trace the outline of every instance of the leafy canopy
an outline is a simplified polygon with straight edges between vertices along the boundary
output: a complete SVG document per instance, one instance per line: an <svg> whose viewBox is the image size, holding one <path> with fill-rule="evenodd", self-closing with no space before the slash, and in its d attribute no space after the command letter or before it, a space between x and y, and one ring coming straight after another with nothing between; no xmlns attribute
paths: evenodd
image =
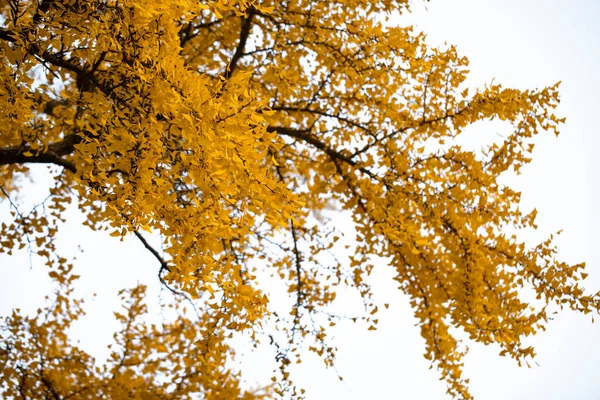
<svg viewBox="0 0 600 400"><path fill-rule="evenodd" d="M0 225L0 251L9 254L25 247L43 258L59 288L51 304L31 317L16 311L4 319L0 349L0 393L3 397L102 398L185 398L193 395L208 399L254 398L302 394L292 383L288 366L301 357L296 345L303 341L331 366L336 352L326 329L338 320L327 311L341 287L355 287L367 306L364 318L375 328L377 309L368 282L373 256L385 257L401 292L408 296L426 343L425 357L438 367L451 396L471 398L461 372L463 352L452 332L456 327L477 342L500 345L501 353L522 362L535 354L522 340L544 328L550 305L556 304L587 313L599 310L599 295L585 295L580 287L584 264L571 265L558 261L551 240L527 247L514 232L535 226L535 211L526 214L518 208L520 194L498 181L505 171L517 171L530 160L534 135L545 130L556 133L561 120L552 113L558 102L557 85L537 90L515 90L492 84L472 91L465 85L469 62L452 47L430 48L423 34L390 23L390 16L409 11L407 0L225 0L207 1L177 0L1 0L0 7L0 182L3 196L13 207L12 219ZM146 325L143 287L122 291L125 312L114 314L124 327L116 334L111 357L103 366L71 342L64 332L84 312L72 293L76 279L69 261L58 254L54 240L69 203L77 204L90 228L115 236L136 235L157 260L160 281L175 293L173 306L180 310L190 299L198 315L183 312L169 323ZM234 357L231 336L243 333L253 344L272 343L279 366L269 387L248 391L228 362ZM49 164L55 180L44 205L25 213L18 206L19 182L33 163ZM502 141L473 152L458 145L462 132L477 121L500 119L512 128ZM347 250L349 261L324 256L340 237L322 215L332 209L351 213L356 230L356 245ZM290 295L289 310L281 313L262 281L269 275ZM522 288L533 289L538 301L530 304L522 298ZM146 231L161 235L161 250L148 242Z"/></svg>

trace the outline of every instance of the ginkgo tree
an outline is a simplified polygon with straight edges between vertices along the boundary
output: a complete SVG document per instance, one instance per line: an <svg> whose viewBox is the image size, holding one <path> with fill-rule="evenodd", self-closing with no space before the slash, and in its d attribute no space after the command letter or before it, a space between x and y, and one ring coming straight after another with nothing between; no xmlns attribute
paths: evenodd
<svg viewBox="0 0 600 400"><path fill-rule="evenodd" d="M336 348L327 330L339 318L328 311L341 288L354 287L366 306L363 318L375 329L378 309L368 282L373 255L386 258L401 292L409 297L425 343L425 355L439 370L454 398L471 398L462 370L464 352L454 332L463 331L473 341L500 346L502 353L522 363L536 354L522 339L544 329L552 304L587 313L600 310L600 296L583 293L584 264L571 265L557 260L552 239L527 247L517 232L535 227L535 213L519 210L520 193L500 182L500 177L529 163L536 133L557 132L562 121L553 112L559 101L558 84L537 90L515 90L493 83L475 90L467 87L468 61L451 46L431 48L422 33L395 25L391 16L410 11L408 0L214 0L1 0L0 9L0 182L3 201L10 203L12 219L0 225L0 251L9 255L24 248L42 258L58 288L46 307L28 316L16 310L3 321L0 348L0 394L5 397L42 398L168 398L245 399L303 395L294 385L289 365L302 359L300 342L333 366ZM70 203L78 205L88 227L119 237L135 235L156 260L159 282L174 293L172 306L179 316L161 324L147 324L144 286L122 290L124 311L115 314L121 325L107 362L99 365L64 333L85 310L73 292L77 280L71 261L61 256L54 240ZM249 391L229 362L235 357L233 335L244 334L254 345L271 344L279 368L263 388ZM32 164L48 164L54 178L43 206L24 211L15 197ZM505 137L477 152L460 146L461 133L477 121L504 120L511 128ZM340 237L322 217L324 210L344 210L353 217L357 244L335 258L322 257ZM290 296L291 309L281 313L260 281L269 274ZM523 289L538 295L535 304L524 299ZM160 247L151 245L150 233L161 237ZM182 310L191 302L193 313Z"/></svg>

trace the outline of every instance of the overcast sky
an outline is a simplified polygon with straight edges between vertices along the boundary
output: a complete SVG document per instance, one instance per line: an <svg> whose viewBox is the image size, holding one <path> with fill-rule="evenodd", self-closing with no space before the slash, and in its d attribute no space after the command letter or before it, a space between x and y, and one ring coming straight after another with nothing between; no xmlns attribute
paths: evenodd
<svg viewBox="0 0 600 400"><path fill-rule="evenodd" d="M590 0L432 0L426 8L417 2L412 16L402 19L427 33L431 44L453 44L471 60L472 83L479 84L492 81L520 88L536 88L562 81L560 115L568 118L559 139L550 134L539 135L534 152L534 160L512 184L523 191L522 209L537 208L539 230L527 239L541 239L560 229L564 230L557 240L561 258L571 262L587 261L589 276L584 286L591 291L600 291L600 235L597 230L600 225L600 184L595 171L600 171L600 157L596 155L600 142L596 117L600 110L600 1ZM374 273L375 290L380 301L392 303L388 311L383 312L378 332L367 331L351 324L341 324L336 331L336 343L339 347L337 371L346 379L340 383L335 372L325 370L321 361L309 359L295 370L298 383L307 389L307 399L445 399L445 385L423 357L424 345L406 299L391 281L391 274L382 263ZM465 361L465 373L471 380L472 394L479 399L600 399L600 323L591 324L590 317L565 311L557 315L545 332L532 339L538 353L537 364L530 369L517 367L515 361L497 356L498 349L469 343L470 352ZM116 326L111 313L117 308L116 290L141 282L156 286L157 263L136 240L128 239L122 242L103 233L93 233L80 226L81 216L73 211L72 222L61 231L59 245L65 256L77 256L76 265L82 277L80 292L88 301L89 316L73 331L84 348L101 358L107 356L106 347ZM21 253L17 256L0 258L0 315L7 315L14 306L32 311L42 305L44 295L49 293L45 267ZM242 365L248 381L271 374L264 353L247 354ZM25 186L23 198L32 203L43 199L43 168L36 168L37 184ZM481 124L471 135L488 134L498 126ZM0 222L9 219L5 202L0 205ZM99 293L95 300L90 297L93 292Z"/></svg>

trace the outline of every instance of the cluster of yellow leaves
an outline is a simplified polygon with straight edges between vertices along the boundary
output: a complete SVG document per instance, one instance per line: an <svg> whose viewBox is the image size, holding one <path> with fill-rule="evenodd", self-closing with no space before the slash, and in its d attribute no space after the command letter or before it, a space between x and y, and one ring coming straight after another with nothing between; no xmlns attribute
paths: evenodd
<svg viewBox="0 0 600 400"><path fill-rule="evenodd" d="M281 370L273 379L279 383L276 394L289 389L289 366L303 340L312 340L311 349L331 365L336 355L326 331L337 319L326 312L340 286L355 286L368 307L365 318L374 330L377 311L368 283L372 255L388 257L400 289L409 296L426 342L426 357L439 366L453 396L471 398L462 375L462 353L449 328L461 328L475 341L500 344L502 352L520 361L535 354L521 339L544 328L549 304L555 303L585 312L598 311L599 297L585 295L580 287L583 264L571 266L556 260L551 240L530 249L507 231L534 227L535 212L527 215L518 209L519 194L498 182L501 173L518 170L530 160L533 136L544 130L556 133L561 120L552 113L558 102L558 85L536 90L517 90L491 85L472 92L465 88L469 62L452 47L439 49L427 46L424 35L388 22L389 14L408 9L407 1L319 0L251 1L50 0L0 2L0 184L6 197L20 190L14 179L27 173L27 163L47 163L61 166L44 211L14 212L14 220L0 229L1 252L26 247L44 257L61 285L71 283L64 260L55 261L54 237L67 203L76 201L92 229L108 229L112 236L136 235L158 260L162 283L189 295L201 308L201 320L149 329L137 321L144 312L140 288L130 292L128 313L116 317L126 325L116 342L133 361L121 362L117 353L108 367L91 367L93 362L51 331L65 328L80 311L67 294L59 295L58 307L42 311L55 326L15 314L7 320L7 344L2 353L8 369L0 390L42 390L63 393L88 390L113 396L144 392L177 396L201 391L208 398L244 397L224 363L233 355L226 339L234 333L246 333L257 344L264 339L275 346ZM505 121L513 128L505 140L477 153L463 149L456 141L467 126L490 118ZM322 220L322 211L332 208L350 211L358 233L349 263L325 257L340 236ZM261 288L261 276L275 275L290 295L291 308L282 313ZM519 298L519 288L532 287L544 306L536 308ZM157 232L163 239L164 253L150 247L142 232ZM56 371L73 370L72 375L45 375L51 360L59 360ZM45 337L46 346L25 345L27 336ZM72 352L83 355L75 362L66 356ZM209 344L197 334L215 337ZM207 345L206 354L191 351Z"/></svg>
<svg viewBox="0 0 600 400"><path fill-rule="evenodd" d="M222 331L206 328L211 326L211 312L204 313L197 322L184 317L159 325L149 325L145 320L147 309L144 301L145 287L141 286L120 292L125 310L114 314L122 327L114 336L115 340L108 361L101 366L91 357L68 339L67 333L72 324L84 314L81 300L74 299L72 293L78 276L72 274L72 264L59 264L50 274L57 284L55 295L47 297L48 306L38 310L36 316L24 316L17 309L6 318L2 327L4 337L0 346L0 389L4 398L58 398L95 399L100 398L123 399L181 399L202 393L205 399L261 399L270 393L267 388L250 391L240 389L240 374L222 366L234 353L226 342Z"/></svg>

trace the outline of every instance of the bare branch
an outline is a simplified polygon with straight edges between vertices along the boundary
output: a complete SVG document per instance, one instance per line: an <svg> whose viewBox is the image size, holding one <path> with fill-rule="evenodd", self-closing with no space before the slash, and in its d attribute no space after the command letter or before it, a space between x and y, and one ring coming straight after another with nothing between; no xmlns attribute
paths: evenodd
<svg viewBox="0 0 600 400"><path fill-rule="evenodd" d="M152 247L139 231L134 231L135 236L140 240L146 249L150 251L150 252L159 262L161 266L161 268L160 272L166 271L170 271L170 268L168 264L162 257L158 252L157 250Z"/></svg>
<svg viewBox="0 0 600 400"><path fill-rule="evenodd" d="M164 279L162 273L170 271L170 267L163 257L159 254L157 250L152 247L139 231L134 231L135 236L139 239L144 246L159 262L161 266L159 270L158 276L160 281L162 285L175 295L184 298L191 306L198 319L200 319L200 315L196 306L191 298L185 293L177 290L171 287Z"/></svg>

